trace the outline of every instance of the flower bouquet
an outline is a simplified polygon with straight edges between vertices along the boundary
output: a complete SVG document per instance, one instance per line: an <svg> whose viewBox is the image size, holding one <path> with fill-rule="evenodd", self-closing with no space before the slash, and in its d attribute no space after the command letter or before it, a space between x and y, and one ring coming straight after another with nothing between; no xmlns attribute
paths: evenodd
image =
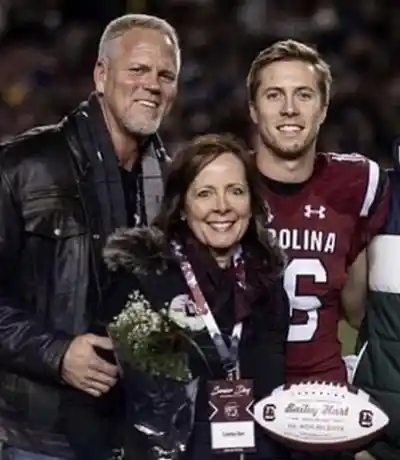
<svg viewBox="0 0 400 460"><path fill-rule="evenodd" d="M126 410L126 429L124 439L123 454L118 458L148 460L176 460L185 449L193 427L195 401L197 393L197 379L193 379L188 364L188 345L198 348L193 339L194 333L183 324L179 324L169 316L166 309L155 310L139 292L135 291L130 296L125 308L107 328L113 342L125 392Z"/></svg>

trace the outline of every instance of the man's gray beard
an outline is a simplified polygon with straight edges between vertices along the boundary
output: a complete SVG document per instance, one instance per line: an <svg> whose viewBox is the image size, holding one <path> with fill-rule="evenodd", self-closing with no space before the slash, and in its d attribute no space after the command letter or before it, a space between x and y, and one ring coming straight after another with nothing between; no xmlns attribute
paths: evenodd
<svg viewBox="0 0 400 460"><path fill-rule="evenodd" d="M141 136L148 136L155 133L159 128L160 124L160 121L156 120L151 122L145 123L137 123L129 121L124 123L125 128L131 135L136 136L134 135Z"/></svg>

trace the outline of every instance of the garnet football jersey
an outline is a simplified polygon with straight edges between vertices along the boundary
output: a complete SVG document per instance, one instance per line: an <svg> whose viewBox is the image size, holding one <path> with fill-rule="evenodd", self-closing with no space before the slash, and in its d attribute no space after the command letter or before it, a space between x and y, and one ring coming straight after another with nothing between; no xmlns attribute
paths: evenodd
<svg viewBox="0 0 400 460"><path fill-rule="evenodd" d="M357 154L336 154L330 153L317 155L313 176L290 194L290 186L284 194L273 187L272 180L267 187L266 198L271 210L270 220L271 232L288 256L288 263L283 280L291 303L291 323L288 337L287 360L287 380L291 382L309 378L323 380L346 381L346 371L341 356L341 349L338 337L338 323L340 316L340 294L346 279L347 269L384 224L388 206L388 187L386 175L375 162Z"/></svg>

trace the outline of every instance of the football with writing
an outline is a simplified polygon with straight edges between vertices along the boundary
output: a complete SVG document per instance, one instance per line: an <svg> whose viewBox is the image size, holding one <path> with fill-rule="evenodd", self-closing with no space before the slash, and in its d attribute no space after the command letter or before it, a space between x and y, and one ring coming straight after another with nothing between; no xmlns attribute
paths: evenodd
<svg viewBox="0 0 400 460"><path fill-rule="evenodd" d="M332 450L336 451L348 449L355 450L360 449L373 439L389 422L388 416L372 399L366 392L350 385L321 382L302 382L277 388L273 393L256 403L254 407L254 418L271 436L293 449L313 452L317 451Z"/></svg>

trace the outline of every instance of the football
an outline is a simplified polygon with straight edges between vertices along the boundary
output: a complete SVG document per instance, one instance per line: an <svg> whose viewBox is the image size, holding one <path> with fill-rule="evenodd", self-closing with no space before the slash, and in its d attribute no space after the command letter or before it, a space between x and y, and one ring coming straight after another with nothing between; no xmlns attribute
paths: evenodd
<svg viewBox="0 0 400 460"><path fill-rule="evenodd" d="M253 414L256 421L274 438L293 449L312 452L323 451L355 450L360 449L375 437L389 423L389 418L385 413L371 398L367 393L350 385L321 382L302 382L277 388L269 395L255 404Z"/></svg>

